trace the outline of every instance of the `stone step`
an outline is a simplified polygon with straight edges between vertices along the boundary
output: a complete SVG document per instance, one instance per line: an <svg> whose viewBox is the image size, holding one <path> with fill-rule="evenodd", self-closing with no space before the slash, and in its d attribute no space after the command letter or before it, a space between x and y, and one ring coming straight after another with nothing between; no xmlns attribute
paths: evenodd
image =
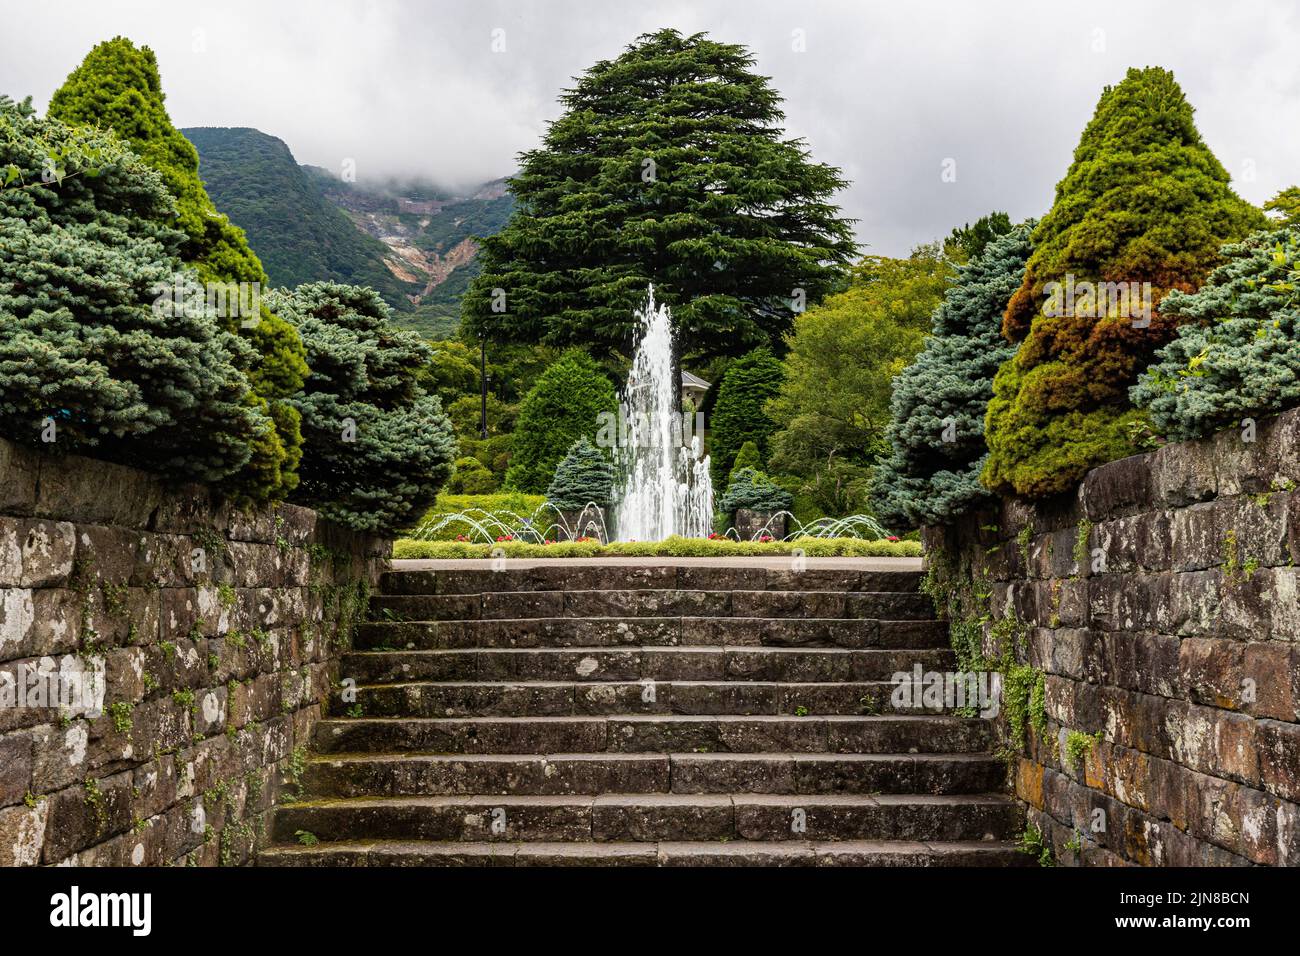
<svg viewBox="0 0 1300 956"><path fill-rule="evenodd" d="M343 716L356 704L367 717L439 717L604 715L627 714L737 715L865 715L883 713L944 713L943 708L894 707L892 696L896 685L888 681L836 682L774 682L730 680L726 681L496 682L411 682L369 685L333 690L331 713Z"/></svg>
<svg viewBox="0 0 1300 956"><path fill-rule="evenodd" d="M521 794L544 795L622 793L710 793L828 794L915 793L939 794L992 792L1005 784L1006 764L986 754L938 754L589 754L461 755L382 754L312 759L305 768L302 785L313 798L362 797L375 793L393 796Z"/></svg>
<svg viewBox="0 0 1300 956"><path fill-rule="evenodd" d="M727 752L736 753L970 753L988 750L990 726L981 719L946 716L735 716L629 715L625 716L324 719L316 724L313 740L316 752L329 754L401 752L498 754Z"/></svg>
<svg viewBox="0 0 1300 956"><path fill-rule="evenodd" d="M824 619L716 617L571 617L567 618L520 618L435 621L373 621L358 626L353 643L357 649L457 649L483 647L592 647L637 645L796 646L821 646L851 648L939 648L948 646L947 622L928 620L879 620L864 618L836 618Z"/></svg>
<svg viewBox="0 0 1300 956"><path fill-rule="evenodd" d="M898 650L825 648L669 647L637 647L621 648L480 648L453 650L371 651L345 653L340 663L339 678L355 680L359 684L423 681L698 681L711 680L809 682L890 680L895 673L912 671L918 663L924 670L945 671L956 667L953 651L945 649Z"/></svg>
<svg viewBox="0 0 1300 956"><path fill-rule="evenodd" d="M971 867L1032 866L1036 861L1010 841L925 842L911 841L852 841L818 842L792 840L780 842L745 841L721 842L481 842L355 841L321 843L315 846L277 845L260 852L258 866L340 866L729 866Z"/></svg>
<svg viewBox="0 0 1300 956"><path fill-rule="evenodd" d="M842 568L741 567L683 563L654 564L640 561L635 565L595 563L582 566L510 563L496 571L490 567L388 572L381 577L380 591L393 595L429 595L474 594L497 591L620 590L628 589L878 591L917 592L923 576L921 571Z"/></svg>
<svg viewBox="0 0 1300 956"><path fill-rule="evenodd" d="M1003 795L831 794L607 794L544 796L540 795L381 797L326 799L281 806L274 816L272 839L290 843L303 830L324 841L374 839L437 841L622 841L635 842L729 840L783 841L871 840L960 841L1009 839L1022 827L1023 814L1015 803Z"/></svg>
<svg viewBox="0 0 1300 956"><path fill-rule="evenodd" d="M382 621L432 621L535 618L653 617L838 618L890 620L933 620L935 615L931 600L921 593L901 591L870 591L696 590L674 589L503 591L457 594L380 594L371 599L371 618Z"/></svg>

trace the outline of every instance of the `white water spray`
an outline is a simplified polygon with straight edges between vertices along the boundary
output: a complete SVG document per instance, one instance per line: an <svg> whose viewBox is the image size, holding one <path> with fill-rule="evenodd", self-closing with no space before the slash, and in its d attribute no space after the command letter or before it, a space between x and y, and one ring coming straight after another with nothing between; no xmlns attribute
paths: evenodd
<svg viewBox="0 0 1300 956"><path fill-rule="evenodd" d="M656 306L651 285L645 306L637 312L640 326L631 369L622 400L624 425L620 430L614 506L616 533L621 540L658 541L672 535L707 538L712 526L713 496L708 457L702 455L702 436L697 434L679 407L679 383L674 379L671 314L666 306Z"/></svg>

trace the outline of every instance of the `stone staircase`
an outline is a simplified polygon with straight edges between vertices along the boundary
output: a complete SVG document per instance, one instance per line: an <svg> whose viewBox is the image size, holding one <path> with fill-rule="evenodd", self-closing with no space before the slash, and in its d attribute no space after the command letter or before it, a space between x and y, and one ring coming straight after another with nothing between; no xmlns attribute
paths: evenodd
<svg viewBox="0 0 1300 956"><path fill-rule="evenodd" d="M990 727L980 719L889 710L892 673L954 667L944 624L935 620L915 571L869 570L843 561L832 567L720 566L684 560L673 563L538 563L388 573L339 675L358 684L355 705L336 699L317 728L300 801L276 809L271 845L258 856L261 865L1015 865L1029 861L1010 841L1021 828L1019 808L1003 794L1005 766L989 753Z"/></svg>

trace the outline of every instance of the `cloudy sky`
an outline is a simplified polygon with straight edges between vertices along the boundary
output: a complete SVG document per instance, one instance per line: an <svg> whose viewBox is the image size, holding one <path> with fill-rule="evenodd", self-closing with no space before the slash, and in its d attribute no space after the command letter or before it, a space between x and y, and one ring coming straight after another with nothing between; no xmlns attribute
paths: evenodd
<svg viewBox="0 0 1300 956"><path fill-rule="evenodd" d="M1172 69L1195 108L1200 130L1246 198L1259 204L1300 176L1300 3L1259 0L1237 4L1191 0L917 2L913 0L735 0L728 2L653 0L229 0L217 4L176 0L62 0L50 7L0 0L0 92L33 96L40 107L95 42L121 33L157 52L172 119L179 126L252 126L285 139L300 161L335 169L353 159L360 177L418 175L461 186L511 173L517 152L533 146L557 111L556 94L592 62L617 55L638 34L668 25L748 46L786 100L787 130L806 138L816 158L841 167L853 184L840 198L864 246L882 254L899 254L995 207L1017 218L1044 213L1104 85L1120 81L1129 66L1159 65ZM955 182L942 181L948 160L955 164Z"/></svg>

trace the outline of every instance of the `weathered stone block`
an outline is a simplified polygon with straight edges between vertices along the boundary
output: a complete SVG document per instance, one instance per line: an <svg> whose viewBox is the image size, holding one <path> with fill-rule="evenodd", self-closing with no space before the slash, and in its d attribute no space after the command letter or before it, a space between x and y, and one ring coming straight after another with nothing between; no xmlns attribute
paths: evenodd
<svg viewBox="0 0 1300 956"><path fill-rule="evenodd" d="M51 801L46 798L40 798L33 807L22 804L0 809L0 866L33 866L40 862L42 849L44 845Z"/></svg>
<svg viewBox="0 0 1300 956"><path fill-rule="evenodd" d="M1089 520L1098 521L1149 508L1152 497L1150 455L1135 455L1099 466L1088 473L1082 484L1081 492L1084 509Z"/></svg>
<svg viewBox="0 0 1300 956"><path fill-rule="evenodd" d="M1300 725L1272 720L1260 720L1257 724L1257 739L1259 750L1260 783L1265 790L1281 798L1300 803Z"/></svg>

